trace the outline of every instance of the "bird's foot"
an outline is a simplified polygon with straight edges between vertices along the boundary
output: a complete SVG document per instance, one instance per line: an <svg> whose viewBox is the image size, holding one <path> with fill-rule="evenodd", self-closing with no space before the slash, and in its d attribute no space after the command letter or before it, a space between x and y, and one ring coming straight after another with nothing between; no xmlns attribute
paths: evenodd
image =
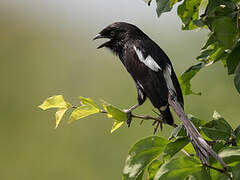
<svg viewBox="0 0 240 180"><path fill-rule="evenodd" d="M158 128L160 127L161 132L163 128L163 124L164 122L162 118L158 118L160 119L154 121L152 125L154 126L155 125L153 134L155 134L156 133Z"/></svg>
<svg viewBox="0 0 240 180"><path fill-rule="evenodd" d="M153 112L157 114L158 115L158 119L153 122L152 126L154 126L155 125L153 134L155 134L156 133L158 128L160 127L161 132L163 128L163 123L165 123L164 119L162 115L153 110Z"/></svg>
<svg viewBox="0 0 240 180"><path fill-rule="evenodd" d="M126 120L128 127L130 127L132 119L132 112L131 114L132 111L128 109L127 110L123 110L127 115L127 122Z"/></svg>

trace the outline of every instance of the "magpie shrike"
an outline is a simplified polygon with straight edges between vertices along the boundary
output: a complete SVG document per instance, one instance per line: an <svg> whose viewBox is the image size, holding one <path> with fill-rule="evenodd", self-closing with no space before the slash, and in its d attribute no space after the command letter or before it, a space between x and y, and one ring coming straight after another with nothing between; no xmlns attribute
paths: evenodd
<svg viewBox="0 0 240 180"><path fill-rule="evenodd" d="M164 121L169 124L172 125L174 122L172 115L169 108L168 98L169 90L170 88L175 94L183 109L183 98L180 86L173 68L171 63L168 57L160 47L153 41L142 31L137 27L131 24L123 22L115 22L104 29L98 34L93 39L106 38L110 40L97 47L101 48L105 47L111 50L114 54L118 55L121 61L125 67L132 77L136 85L138 95L137 99L138 103L133 106L125 111L129 115L132 111L145 102L146 98L149 98L154 107L158 109L160 112ZM127 124L130 126L131 120L129 117ZM155 132L158 127L160 122L157 122Z"/></svg>
<svg viewBox="0 0 240 180"><path fill-rule="evenodd" d="M117 55L125 67L132 77L136 85L138 95L137 99L138 103L125 111L128 115L128 121L127 119L128 126L130 126L131 120L131 112L145 102L146 98L149 98L154 107L160 111L163 121L173 126L174 121L171 113L169 107L170 104L179 117L186 130L188 136L195 149L198 156L204 164L208 164L209 155L211 155L222 164L223 168L227 168L226 164L223 161L211 148L202 137L185 113L183 108L184 104L182 92L177 78L171 63L168 57L161 48L142 31L137 27L131 24L123 22L117 22L108 26L95 36L94 39L105 38L110 39L98 47L98 49L105 47L111 50L116 55ZM160 122L158 120L154 132L155 134Z"/></svg>

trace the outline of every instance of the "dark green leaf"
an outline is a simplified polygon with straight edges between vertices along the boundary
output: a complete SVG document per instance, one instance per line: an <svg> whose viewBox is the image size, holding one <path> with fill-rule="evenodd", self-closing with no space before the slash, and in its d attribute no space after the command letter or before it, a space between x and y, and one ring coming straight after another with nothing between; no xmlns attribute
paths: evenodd
<svg viewBox="0 0 240 180"><path fill-rule="evenodd" d="M210 33L207 41L203 47L201 48L204 49L205 49L212 44L214 44L215 41L213 33Z"/></svg>
<svg viewBox="0 0 240 180"><path fill-rule="evenodd" d="M240 93L240 63L239 63L235 71L234 83L236 88L239 93Z"/></svg>
<svg viewBox="0 0 240 180"><path fill-rule="evenodd" d="M149 163L160 155L169 141L166 139L159 137L155 136L151 136L141 140L136 143L130 150L126 159L123 171L123 179L126 180L134 180L139 176L141 175L142 171L146 168Z"/></svg>
<svg viewBox="0 0 240 180"><path fill-rule="evenodd" d="M160 17L162 13L171 11L172 7L170 7L170 3L169 0L156 0L157 5L157 9L156 9L158 17Z"/></svg>
<svg viewBox="0 0 240 180"><path fill-rule="evenodd" d="M191 86L190 82L193 77L199 72L202 67L204 67L205 63L200 63L195 65L194 65L189 68L184 72L183 73L178 79L182 90L183 95L195 94L196 95L201 95L201 93L196 93L191 90Z"/></svg>
<svg viewBox="0 0 240 180"><path fill-rule="evenodd" d="M237 30L236 26L233 21L232 18L225 16L217 18L213 21L212 27L213 25L213 31L215 35L216 39L220 44L220 45L225 47L227 48L231 48L237 36Z"/></svg>
<svg viewBox="0 0 240 180"><path fill-rule="evenodd" d="M163 159L166 160L170 159L172 157L182 149L189 143L189 141L188 137L182 137L184 138L179 138L177 139L173 142L168 143L165 148L163 152Z"/></svg>
<svg viewBox="0 0 240 180"><path fill-rule="evenodd" d="M180 5L178 7L178 15L181 19L184 24L183 28L181 29L186 30L191 30L197 28L197 27L193 22L199 18L199 8L201 1L202 0L184 0L184 2Z"/></svg>
<svg viewBox="0 0 240 180"><path fill-rule="evenodd" d="M148 180L154 180L154 178L157 172L163 163L164 162L157 160L153 160L155 161L151 161L153 162L149 165L148 170Z"/></svg>
<svg viewBox="0 0 240 180"><path fill-rule="evenodd" d="M174 158L165 163L161 166L154 179L155 180L182 180L188 177L190 174L200 172L201 170L201 164L198 162L193 160L188 157L177 157L179 158Z"/></svg>
<svg viewBox="0 0 240 180"><path fill-rule="evenodd" d="M240 125L234 130L234 134L236 138L235 137L237 145L240 146Z"/></svg>
<svg viewBox="0 0 240 180"><path fill-rule="evenodd" d="M225 148L219 153L218 154L223 160L225 163L229 164L236 161L240 161L240 147L229 147Z"/></svg>
<svg viewBox="0 0 240 180"><path fill-rule="evenodd" d="M208 5L207 5L205 14L208 16L215 16L216 14L216 10L218 10L219 8L223 8L221 9L226 8L231 9L233 11L235 10L236 6L231 0L209 0Z"/></svg>
<svg viewBox="0 0 240 180"><path fill-rule="evenodd" d="M228 56L227 58L227 62L228 74L232 74L234 73L236 68L240 61L240 42L232 51Z"/></svg>
<svg viewBox="0 0 240 180"><path fill-rule="evenodd" d="M202 167L200 172L197 172L193 173L190 175L188 180L212 180L212 178L211 178L209 170L205 167Z"/></svg>
<svg viewBox="0 0 240 180"><path fill-rule="evenodd" d="M202 131L210 138L214 140L225 140L227 141L231 137L232 129L230 125L215 111L213 115L213 120L205 124L201 127Z"/></svg>
<svg viewBox="0 0 240 180"><path fill-rule="evenodd" d="M186 132L182 124L181 124L177 126L171 133L168 139L170 140L177 137L183 137L187 136Z"/></svg>
<svg viewBox="0 0 240 180"><path fill-rule="evenodd" d="M233 180L239 180L240 178L240 163L238 163L238 164L234 166L232 170Z"/></svg>
<svg viewBox="0 0 240 180"><path fill-rule="evenodd" d="M203 49L205 50L201 51L201 55L197 57L197 60L202 61L205 63L208 63L205 66L211 65L212 63L216 62L221 59L225 57L226 54L225 49L226 48L220 47L216 42L215 44L210 46L208 49Z"/></svg>

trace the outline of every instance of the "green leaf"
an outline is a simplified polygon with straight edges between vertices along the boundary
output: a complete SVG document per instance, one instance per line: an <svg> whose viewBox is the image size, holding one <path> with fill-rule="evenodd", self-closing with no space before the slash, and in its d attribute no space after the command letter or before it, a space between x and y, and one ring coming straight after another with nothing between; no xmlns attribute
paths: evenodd
<svg viewBox="0 0 240 180"><path fill-rule="evenodd" d="M52 108L69 108L71 105L69 103L65 102L65 101L62 95L55 95L57 96L53 96L48 98L40 105L38 107L44 110Z"/></svg>
<svg viewBox="0 0 240 180"><path fill-rule="evenodd" d="M111 129L111 133L112 133L119 128L124 124L124 121L121 121L115 120Z"/></svg>
<svg viewBox="0 0 240 180"><path fill-rule="evenodd" d="M195 94L196 95L201 95L201 93L196 93L191 90L191 86L190 82L193 77L199 72L202 67L204 67L205 63L200 63L195 65L194 65L189 68L184 72L183 73L178 79L182 90L183 95Z"/></svg>
<svg viewBox="0 0 240 180"><path fill-rule="evenodd" d="M227 121L222 118L220 114L215 111L213 115L213 120L205 124L201 127L201 129L204 133L206 135L210 138L214 140L223 140L228 141L231 136L232 130L231 126L227 123Z"/></svg>
<svg viewBox="0 0 240 180"><path fill-rule="evenodd" d="M240 145L240 125L234 130L234 134L236 138L236 142L239 147Z"/></svg>
<svg viewBox="0 0 240 180"><path fill-rule="evenodd" d="M179 138L177 139L173 142L168 143L165 148L163 152L163 158L165 161L170 159L172 157L182 149L189 143L189 141L188 137L182 137L184 138Z"/></svg>
<svg viewBox="0 0 240 180"><path fill-rule="evenodd" d="M240 42L232 51L228 56L227 58L227 62L228 74L233 74L235 72L236 68L240 61Z"/></svg>
<svg viewBox="0 0 240 180"><path fill-rule="evenodd" d="M193 160L188 157L177 157L179 158L174 158L165 163L161 166L154 179L155 180L183 180L193 173L200 172L201 170L201 164L198 162Z"/></svg>
<svg viewBox="0 0 240 180"><path fill-rule="evenodd" d="M186 132L182 124L181 124L177 126L171 133L168 139L170 140L174 138L180 137L184 137L187 136Z"/></svg>
<svg viewBox="0 0 240 180"><path fill-rule="evenodd" d="M112 118L118 121L123 122L121 121L126 121L127 119L127 114L118 108L108 103L103 101L103 103L102 104L105 110L106 111L109 118Z"/></svg>
<svg viewBox="0 0 240 180"><path fill-rule="evenodd" d="M112 118L115 119L112 127L111 132L112 133L116 130L122 126L127 119L127 114L121 110L114 106L104 101L102 101L102 105L104 109L107 113L108 118Z"/></svg>
<svg viewBox="0 0 240 180"><path fill-rule="evenodd" d="M160 17L162 13L171 11L172 7L170 7L170 3L169 0L156 0L157 5L157 9L156 9L158 17Z"/></svg>
<svg viewBox="0 0 240 180"><path fill-rule="evenodd" d="M234 83L236 88L239 93L240 93L240 63L239 63L235 71Z"/></svg>
<svg viewBox="0 0 240 180"><path fill-rule="evenodd" d="M215 40L213 33L209 33L207 42L205 44L202 48L203 49L205 49L212 44L214 44Z"/></svg>
<svg viewBox="0 0 240 180"><path fill-rule="evenodd" d="M56 115L56 121L55 130L57 128L63 116L68 109L69 108L59 108L56 112L55 117Z"/></svg>
<svg viewBox="0 0 240 180"><path fill-rule="evenodd" d="M76 108L72 113L69 119L69 121L70 123L76 120L86 117L90 115L95 114L100 112L100 110L97 106L92 99L89 98L79 97L80 99L80 104L81 102L82 106Z"/></svg>
<svg viewBox="0 0 240 180"><path fill-rule="evenodd" d="M206 13L205 11L206 16L211 16L215 17L216 13L216 11L219 11L219 9L225 9L225 8L229 9L233 11L236 9L236 6L232 1L228 0L209 0L208 4L206 8Z"/></svg>
<svg viewBox="0 0 240 180"><path fill-rule="evenodd" d="M153 160L155 161L151 161L153 162L149 165L148 170L148 180L153 180L157 172L163 163L164 162L157 160Z"/></svg>
<svg viewBox="0 0 240 180"><path fill-rule="evenodd" d="M233 21L231 17L224 16L222 17L216 18L213 22L212 27L213 25L213 31L215 35L216 39L220 44L221 45L228 48L231 48L237 36L237 30L236 26Z"/></svg>
<svg viewBox="0 0 240 180"><path fill-rule="evenodd" d="M82 106L81 106L75 109L72 113L69 119L69 121L70 123L74 121L88 116L94 114L99 113L100 111L99 109L93 106L88 105L84 105Z"/></svg>
<svg viewBox="0 0 240 180"><path fill-rule="evenodd" d="M170 7L174 7L172 6L174 5L178 2L183 1L181 0L170 0Z"/></svg>
<svg viewBox="0 0 240 180"><path fill-rule="evenodd" d="M225 163L229 164L233 162L240 161L240 147L229 147L225 148L219 153L218 154L223 160Z"/></svg>
<svg viewBox="0 0 240 180"><path fill-rule="evenodd" d="M92 106L96 108L97 108L97 106L94 101L90 98L86 98L81 96L79 97L80 99L80 103L83 105L87 105Z"/></svg>
<svg viewBox="0 0 240 180"><path fill-rule="evenodd" d="M193 173L190 175L188 180L212 180L212 178L211 178L209 170L205 167L202 167L200 172L196 171L198 172Z"/></svg>
<svg viewBox="0 0 240 180"><path fill-rule="evenodd" d="M203 49L205 50L201 51L201 55L197 57L197 60L202 61L207 64L204 65L206 66L211 65L211 64L216 62L221 59L225 58L226 55L225 48L221 47L216 43L212 45L207 49Z"/></svg>
<svg viewBox="0 0 240 180"><path fill-rule="evenodd" d="M233 178L231 179L235 180L239 180L240 178L240 163L239 163L233 167L232 172Z"/></svg>
<svg viewBox="0 0 240 180"><path fill-rule="evenodd" d="M158 157L162 152L164 148L168 142L168 140L160 137L154 136L150 136L139 141L131 148L126 159L123 171L123 179L126 180L134 180L138 177L151 161Z"/></svg>
<svg viewBox="0 0 240 180"><path fill-rule="evenodd" d="M184 24L185 25L181 28L184 30L192 30L198 27L193 23L193 22L199 18L199 8L201 1L202 0L184 0L184 2L180 5L178 7L178 11L177 9L178 15L181 19Z"/></svg>

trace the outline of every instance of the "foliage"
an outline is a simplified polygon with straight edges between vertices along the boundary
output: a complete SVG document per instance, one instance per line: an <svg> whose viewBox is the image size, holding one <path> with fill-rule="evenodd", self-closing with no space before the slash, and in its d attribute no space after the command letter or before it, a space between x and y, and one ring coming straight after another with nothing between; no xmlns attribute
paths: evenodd
<svg viewBox="0 0 240 180"><path fill-rule="evenodd" d="M236 179L240 176L237 170L240 163L240 126L234 130L220 114L215 111L213 114L213 120L208 122L195 117L191 115L190 118L193 123L204 137L212 142L213 148L219 155L226 162L230 168L226 173L215 173L216 170L204 166L197 157L193 147L190 142L182 125L180 125L174 129L168 139L162 137L154 136L147 137L137 142L130 150L126 159L123 171L123 180L138 180L143 179L145 173L149 180L168 179L204 179L215 179L221 176L232 177ZM123 125L127 118L126 113L118 108L104 101L101 101L103 109L100 109L92 99L88 98L80 97L80 106L74 106L64 100L63 96L57 95L46 99L39 107L44 110L52 108L57 108L57 114L62 108L64 111L59 118L56 114L56 128L59 123L63 115L67 110L74 109L69 118L68 123L95 114L104 113L109 118L113 119L113 124L111 132L113 132ZM214 160L211 160L209 165L217 167L221 165ZM183 153L188 156L180 156L177 154ZM135 115L134 117L139 117Z"/></svg>
<svg viewBox="0 0 240 180"><path fill-rule="evenodd" d="M184 94L184 95L195 94L200 95L200 93L196 93L191 90L190 80L203 68L213 64L216 62L222 62L223 66L228 69L228 75L234 74L234 82L235 86L240 94L240 60L239 23L239 16L240 10L238 5L239 1L225 0L208 0L208 2L205 0L156 0L157 6L157 15L159 16L163 13L170 11L174 5L178 5L177 12L178 15L181 19L183 24L182 26L182 30L207 29L209 30L209 33L206 44L202 47L200 55L195 59L199 62L189 68L179 77L179 81ZM199 16L199 12L202 12L204 9L204 13ZM146 1L150 5L151 1ZM181 4L177 3L177 2L181 2Z"/></svg>
<svg viewBox="0 0 240 180"><path fill-rule="evenodd" d="M191 115L190 118L203 137L211 144L213 148L229 167L228 169L222 169L219 163L215 160L210 158L209 165L203 165L197 157L194 149L182 125L174 128L168 139L162 137L154 136L147 137L140 140L130 149L124 165L122 177L125 180L140 180L145 177L149 180L154 180L169 179L173 180L178 179L183 180L204 179L208 180L215 179L240 179L240 125L235 130L216 110L213 114L213 119L209 121L202 120ZM209 34L206 42L202 48L199 56L196 57L197 63L189 68L178 78L184 95L191 95L189 94L201 95L201 93L192 91L190 80L203 68L214 64L220 61L227 70L229 75L234 75L234 83L237 90L240 94L240 52L239 29L239 16L240 10L238 4L240 0L156 0L157 9L156 10L159 17L163 13L171 11L174 5L177 6L177 13L182 21L182 30L209 29ZM80 106L74 106L64 100L63 95L57 95L46 99L39 107L44 110L52 108L56 108L56 128L67 110L74 109L71 114L68 122L72 122L94 114L99 114L104 113L109 118L113 119L113 124L111 133L121 127L127 120L127 114L122 110L104 101L101 101L103 109L100 108L92 99L88 98L80 97ZM132 117L147 120L157 120L154 117L133 115ZM151 5L152 0L143 0L149 5ZM204 10L203 14L199 15L202 10ZM186 156L179 156L182 154Z"/></svg>

